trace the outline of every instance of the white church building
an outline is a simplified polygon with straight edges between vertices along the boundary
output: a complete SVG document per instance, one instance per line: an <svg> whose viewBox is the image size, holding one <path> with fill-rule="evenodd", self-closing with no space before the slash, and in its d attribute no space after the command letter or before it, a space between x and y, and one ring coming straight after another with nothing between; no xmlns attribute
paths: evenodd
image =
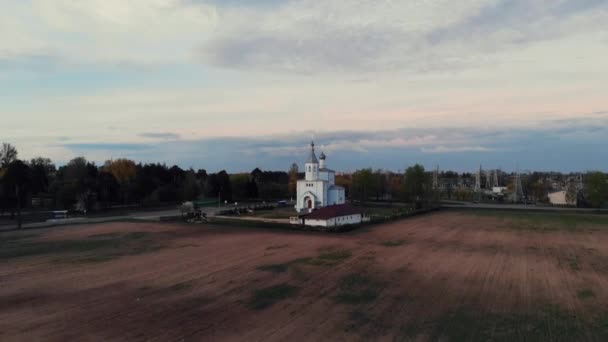
<svg viewBox="0 0 608 342"><path fill-rule="evenodd" d="M323 152L317 160L314 147L314 143L312 141L310 155L305 165L305 179L297 181L297 198L295 208L298 212L308 212L328 206L343 204L346 202L344 187L335 186L335 171L327 168L326 161L326 157Z"/></svg>

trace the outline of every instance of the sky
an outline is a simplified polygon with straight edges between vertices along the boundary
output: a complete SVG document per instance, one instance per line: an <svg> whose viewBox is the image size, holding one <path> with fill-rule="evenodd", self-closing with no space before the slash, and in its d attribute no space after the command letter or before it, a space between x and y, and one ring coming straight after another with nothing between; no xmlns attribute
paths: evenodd
<svg viewBox="0 0 608 342"><path fill-rule="evenodd" d="M608 169L608 1L596 0L109 0L0 0L0 141L15 144L22 160L45 155L60 165L79 155L98 163L122 157L140 161L235 172L260 169L287 170L293 161L303 165L311 138L328 155L328 167L346 172L369 166L397 171L419 162L428 168L474 171L477 167L528 170L584 171Z"/></svg>

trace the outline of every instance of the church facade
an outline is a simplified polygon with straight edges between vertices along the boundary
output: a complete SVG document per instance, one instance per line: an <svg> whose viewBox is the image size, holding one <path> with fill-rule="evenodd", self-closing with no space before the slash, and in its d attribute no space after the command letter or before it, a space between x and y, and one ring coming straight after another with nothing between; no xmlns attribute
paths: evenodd
<svg viewBox="0 0 608 342"><path fill-rule="evenodd" d="M314 210L328 206L335 205L344 204L346 201L344 188L339 186L335 185L335 171L326 167L326 156L322 152L318 160L315 153L314 143L312 141L310 154L305 166L305 178L297 182L297 198L295 208L297 212L310 212Z"/></svg>

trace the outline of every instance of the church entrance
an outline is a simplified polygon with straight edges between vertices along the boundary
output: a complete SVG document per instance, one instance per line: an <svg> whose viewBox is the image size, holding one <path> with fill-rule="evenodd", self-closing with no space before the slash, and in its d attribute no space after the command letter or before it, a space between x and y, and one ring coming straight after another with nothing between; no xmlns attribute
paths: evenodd
<svg viewBox="0 0 608 342"><path fill-rule="evenodd" d="M312 196L306 196L304 199L303 203L303 207L307 209L313 209L314 205L314 200Z"/></svg>

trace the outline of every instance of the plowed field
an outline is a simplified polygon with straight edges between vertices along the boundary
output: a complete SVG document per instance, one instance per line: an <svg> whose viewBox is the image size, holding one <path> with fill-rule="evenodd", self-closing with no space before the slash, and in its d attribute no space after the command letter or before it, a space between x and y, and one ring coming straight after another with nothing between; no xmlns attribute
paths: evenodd
<svg viewBox="0 0 608 342"><path fill-rule="evenodd" d="M508 214L497 212L459 212L446 211L339 235L158 223L115 223L0 234L0 341L216 341L305 340L350 341L354 340L425 341L608 341L608 218L590 215L528 214Z"/></svg>

